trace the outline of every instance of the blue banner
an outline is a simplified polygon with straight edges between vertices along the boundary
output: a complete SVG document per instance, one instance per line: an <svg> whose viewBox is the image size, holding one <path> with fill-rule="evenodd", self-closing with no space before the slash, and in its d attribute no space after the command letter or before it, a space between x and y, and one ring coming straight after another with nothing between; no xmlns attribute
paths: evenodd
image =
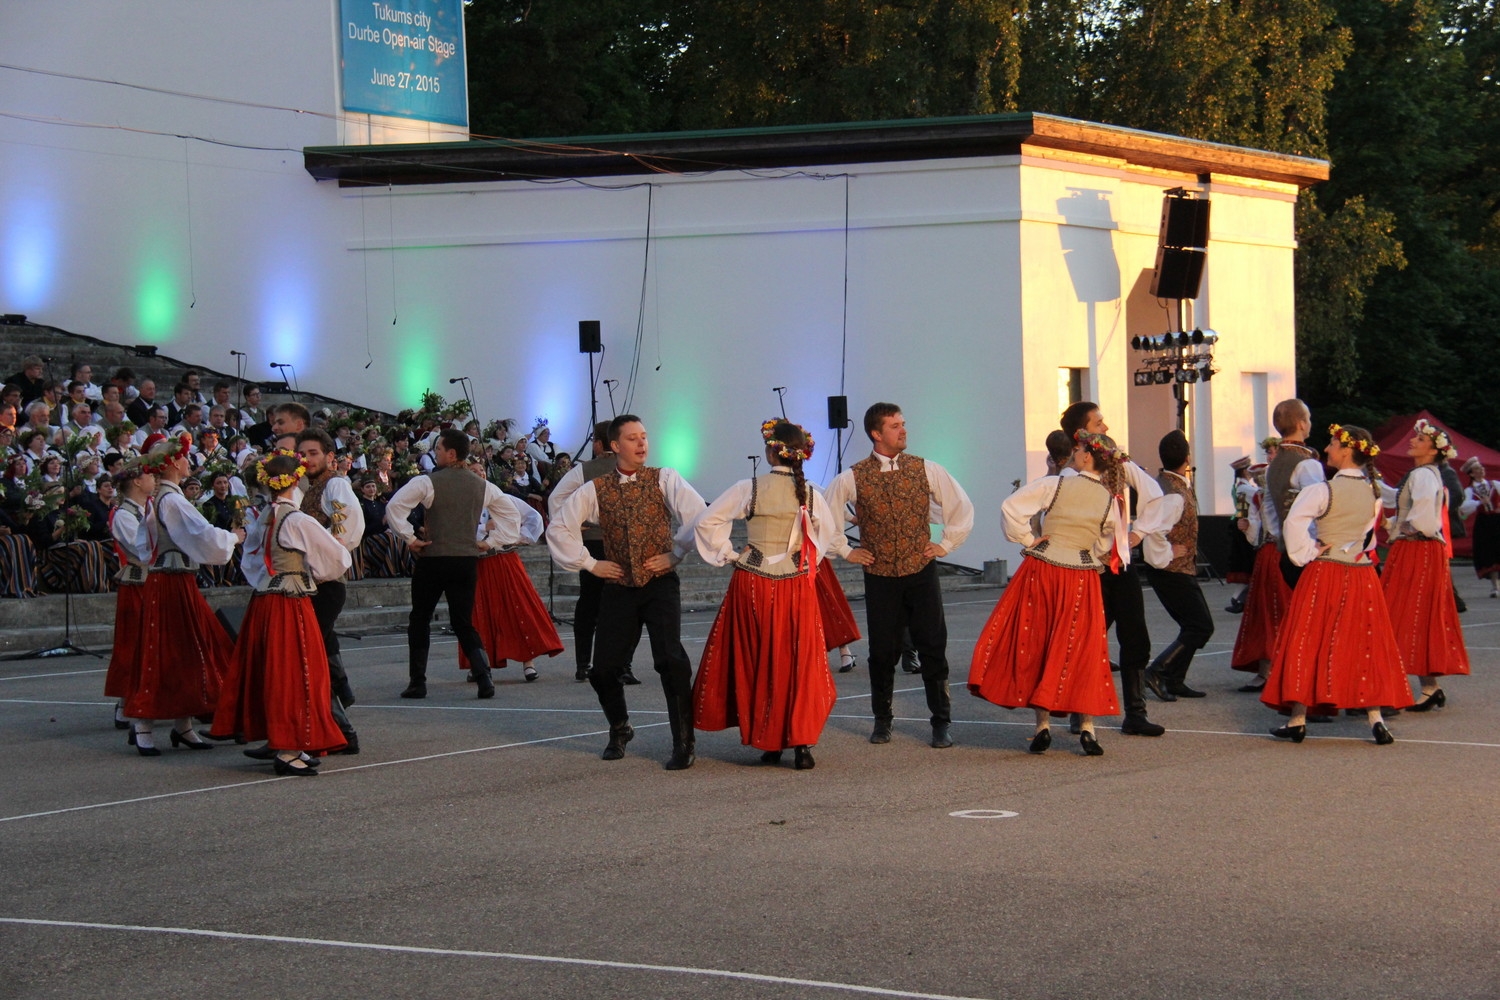
<svg viewBox="0 0 1500 1000"><path fill-rule="evenodd" d="M466 67L462 0L340 0L341 63L344 110L428 121L467 127Z"/></svg>

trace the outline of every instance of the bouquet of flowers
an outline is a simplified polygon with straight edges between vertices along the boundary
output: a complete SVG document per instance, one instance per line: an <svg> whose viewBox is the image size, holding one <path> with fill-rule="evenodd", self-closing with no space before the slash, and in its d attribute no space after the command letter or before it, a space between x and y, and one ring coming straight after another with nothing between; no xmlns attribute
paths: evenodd
<svg viewBox="0 0 1500 1000"><path fill-rule="evenodd" d="M80 506L72 505L65 508L57 523L55 531L58 538L65 542L75 541L90 530L92 523L88 511Z"/></svg>

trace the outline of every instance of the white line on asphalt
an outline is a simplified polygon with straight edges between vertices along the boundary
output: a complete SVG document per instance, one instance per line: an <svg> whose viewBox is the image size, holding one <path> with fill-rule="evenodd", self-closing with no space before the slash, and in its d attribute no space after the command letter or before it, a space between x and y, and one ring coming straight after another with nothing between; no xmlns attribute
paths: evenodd
<svg viewBox="0 0 1500 1000"><path fill-rule="evenodd" d="M115 701L90 701L86 702L78 701L63 701L32 699L0 699L0 704L29 704L34 705L103 707L115 704Z"/></svg>
<svg viewBox="0 0 1500 1000"><path fill-rule="evenodd" d="M685 975L839 991L914 1000L981 1000L977 998L901 990L832 981L814 980L718 969L615 961L547 955L425 947L171 927L108 924L91 922L0 917L0 923L31 926L114 931L222 939L406 954L492 959Z"/></svg>
<svg viewBox="0 0 1500 1000"><path fill-rule="evenodd" d="M279 776L145 796L10 816L0 817L0 823L18 820L37 818L203 793L246 787L281 780ZM401 764L416 763L495 750L534 745L608 734L608 729L452 751L390 761L376 762L332 769L318 775L321 777ZM635 728L642 729L668 725L664 722L641 725Z"/></svg>
<svg viewBox="0 0 1500 1000"><path fill-rule="evenodd" d="M106 672L107 668L99 668L97 669L83 670L49 673L30 675L21 675L6 677L0 677L0 680L15 680L45 678L103 673Z"/></svg>

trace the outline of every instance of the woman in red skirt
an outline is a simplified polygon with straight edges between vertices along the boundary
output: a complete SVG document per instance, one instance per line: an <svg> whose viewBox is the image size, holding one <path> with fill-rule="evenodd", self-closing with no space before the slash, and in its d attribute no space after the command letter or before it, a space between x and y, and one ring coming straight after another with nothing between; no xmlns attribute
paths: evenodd
<svg viewBox="0 0 1500 1000"><path fill-rule="evenodd" d="M1446 704L1446 696L1439 684L1440 675L1469 675L1470 667L1454 597L1449 567L1451 540L1448 521L1448 496L1436 464L1440 457L1457 457L1447 433L1423 420L1417 420L1407 453L1416 464L1397 490L1387 497L1388 506L1393 500L1396 512L1388 531L1391 542L1381 584L1406 673L1420 677L1422 698L1409 711L1424 712Z"/></svg>
<svg viewBox="0 0 1500 1000"><path fill-rule="evenodd" d="M150 556L140 528L150 508L150 499L156 488L155 477L143 469L138 459L124 464L114 477L120 492L117 504L110 512L109 524L119 568L117 575L117 602L112 649L104 686L105 696L120 699L115 706L115 724L117 729L130 729L130 724L123 711L123 698L134 685L139 669L139 638L142 603Z"/></svg>
<svg viewBox="0 0 1500 1000"><path fill-rule="evenodd" d="M278 776L317 776L313 757L345 747L347 741L334 719L330 705L330 676L322 635L309 597L316 592L315 579L340 579L351 563L348 550L311 516L301 512L291 496L305 470L294 453L282 451L258 464L258 479L274 492L274 503L252 524L240 566L255 592L248 606L214 717L211 735L266 741Z"/></svg>
<svg viewBox="0 0 1500 1000"><path fill-rule="evenodd" d="M810 748L818 741L836 699L816 590L816 564L829 544L834 521L822 497L808 486L802 474L803 463L812 453L814 440L798 425L782 420L767 420L762 427L770 473L734 485L710 505L691 527L699 553L711 565L733 564L736 569L707 641L693 688L694 720L697 729L716 732L737 723L743 743L762 750L762 763L778 763L787 747L795 748L795 768L810 769L815 763ZM728 539L735 519L745 519L750 543L737 553Z"/></svg>
<svg viewBox="0 0 1500 1000"><path fill-rule="evenodd" d="M533 661L537 656L557 656L564 648L547 609L542 602L520 557L512 546L492 553L487 551L479 560L472 620L495 669L504 668L509 660L521 661L526 682L535 681L539 675ZM523 523L518 544L532 544L542 537L544 529L542 516L526 502L506 494L504 498L514 507ZM484 539L489 529L487 515L481 515L478 539ZM470 467L481 479L485 476L483 462L473 462ZM466 671L470 669L468 658L459 648L459 667Z"/></svg>
<svg viewBox="0 0 1500 1000"><path fill-rule="evenodd" d="M1307 567L1298 580L1273 653L1272 667L1260 700L1291 717L1287 724L1271 731L1272 735L1299 743L1305 738L1308 709L1335 715L1342 709L1365 709L1377 745L1395 742L1382 718L1381 706L1405 707L1413 703L1380 584L1368 551L1381 506L1380 489L1365 470L1379 450L1368 431L1358 427L1333 425L1324 452L1328 465L1338 471L1330 481L1305 487L1293 502L1283 527L1287 553L1294 564Z"/></svg>
<svg viewBox="0 0 1500 1000"><path fill-rule="evenodd" d="M191 435L184 433L175 438L162 438L141 458L142 466L159 480L152 510L144 522L145 546L150 552L150 567L142 596L138 670L124 700L124 713L135 725L129 741L144 756L159 755L152 736L153 720L163 718L176 720L170 734L172 745L197 750L212 748L192 727L192 717L213 713L232 650L230 639L197 588L196 574L199 564L221 565L233 557L235 545L244 539L244 529L224 530L212 526L183 494L179 484L190 474Z"/></svg>
<svg viewBox="0 0 1500 1000"><path fill-rule="evenodd" d="M1032 708L1037 726L1028 750L1043 753L1051 746L1050 716L1081 715L1080 746L1087 756L1103 755L1094 730L1094 716L1119 714L1111 672L1099 573L1114 560L1129 560L1128 528L1122 515L1125 482L1123 466L1128 459L1107 436L1081 431L1077 433L1072 468L1040 478L1011 494L1002 505L1006 537L1024 547L1022 563L982 630L976 643L967 684L972 695L1008 708ZM1032 517L1043 514L1041 538L1034 534Z"/></svg>

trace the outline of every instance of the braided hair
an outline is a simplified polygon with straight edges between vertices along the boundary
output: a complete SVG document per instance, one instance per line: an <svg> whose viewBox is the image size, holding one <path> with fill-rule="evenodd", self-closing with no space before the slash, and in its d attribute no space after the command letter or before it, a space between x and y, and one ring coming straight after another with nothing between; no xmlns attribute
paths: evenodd
<svg viewBox="0 0 1500 1000"><path fill-rule="evenodd" d="M762 433L768 449L782 465L792 470L798 506L807 508L809 500L803 466L805 458L811 454L814 442L801 426L785 420L768 420L762 426ZM747 521L754 517L758 493L756 481L752 478L752 493L749 510L746 516Z"/></svg>
<svg viewBox="0 0 1500 1000"><path fill-rule="evenodd" d="M1124 496L1128 485L1128 479L1123 465L1130 460L1129 455L1120 450L1114 440L1108 436L1080 430L1075 435L1075 441L1087 450L1094 461L1095 470L1099 475L1101 483L1115 496Z"/></svg>

